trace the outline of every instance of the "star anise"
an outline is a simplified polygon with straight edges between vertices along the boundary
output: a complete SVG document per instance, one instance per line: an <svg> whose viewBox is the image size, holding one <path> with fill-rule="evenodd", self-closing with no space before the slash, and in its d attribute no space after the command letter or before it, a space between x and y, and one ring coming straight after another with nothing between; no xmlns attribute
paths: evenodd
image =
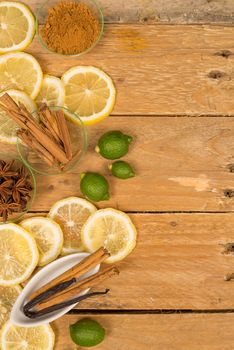
<svg viewBox="0 0 234 350"><path fill-rule="evenodd" d="M21 198L20 201L20 203L22 210L25 210L27 205L28 199L29 198L25 199L27 198Z"/></svg>
<svg viewBox="0 0 234 350"><path fill-rule="evenodd" d="M21 166L18 171L19 178L20 177L28 178L28 174L25 167L23 166Z"/></svg>
<svg viewBox="0 0 234 350"><path fill-rule="evenodd" d="M4 181L0 184L0 198L4 200L5 201L7 200L10 195L11 197L12 189L13 180L9 179Z"/></svg>
<svg viewBox="0 0 234 350"><path fill-rule="evenodd" d="M0 160L0 217L2 217L3 221L7 221L8 217L15 212L24 211L30 198L30 193L33 189L30 181L31 180L29 174L27 170L24 166L19 167L15 166L14 161L7 162Z"/></svg>
<svg viewBox="0 0 234 350"><path fill-rule="evenodd" d="M14 162L14 160L10 161L11 162L6 162L2 160L0 162L0 179L6 179L10 177L13 177L18 175L18 172L16 171L12 171L11 168L13 166Z"/></svg>
<svg viewBox="0 0 234 350"><path fill-rule="evenodd" d="M15 183L12 188L12 195L13 199L16 203L20 203L20 200L23 198L28 198L29 200L31 189L32 191L32 187L27 178L23 177L21 178L19 178Z"/></svg>
<svg viewBox="0 0 234 350"><path fill-rule="evenodd" d="M9 200L6 202L5 203L2 199L0 202L0 215L3 219L4 222L6 222L8 218L8 216L12 214L14 212L18 212L23 209L19 203L14 203Z"/></svg>

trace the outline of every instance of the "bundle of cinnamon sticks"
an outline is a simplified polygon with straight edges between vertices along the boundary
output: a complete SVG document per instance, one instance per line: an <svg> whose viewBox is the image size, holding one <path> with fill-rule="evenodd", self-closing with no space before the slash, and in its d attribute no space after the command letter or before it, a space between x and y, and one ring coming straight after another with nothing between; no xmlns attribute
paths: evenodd
<svg viewBox="0 0 234 350"><path fill-rule="evenodd" d="M24 307L24 311L25 315L31 318L36 318L46 314L74 304L91 296L106 294L109 290L102 292L94 292L89 294L81 295L80 294L87 289L91 288L101 283L112 276L119 274L118 269L114 266L109 267L89 277L83 279L79 279L86 273L109 257L109 253L103 248L101 248L83 260L78 264L71 268L31 294L28 299L27 303Z"/></svg>
<svg viewBox="0 0 234 350"><path fill-rule="evenodd" d="M18 137L23 141L23 143L33 150L39 157L51 167L53 166L61 168L61 169L73 159L71 140L65 117L62 108L61 110L51 111L46 104L43 104L38 111L39 121L33 117L22 103L15 103L13 99L6 93L0 97L0 107L7 112L7 113L17 124L20 128L17 133Z"/></svg>

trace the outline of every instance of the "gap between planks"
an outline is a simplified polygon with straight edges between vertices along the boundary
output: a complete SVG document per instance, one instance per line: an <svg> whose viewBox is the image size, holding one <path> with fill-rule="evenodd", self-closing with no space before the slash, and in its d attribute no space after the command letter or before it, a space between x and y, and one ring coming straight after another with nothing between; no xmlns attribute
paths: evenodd
<svg viewBox="0 0 234 350"><path fill-rule="evenodd" d="M190 215L197 214L232 214L234 211L234 210L232 211L123 211L127 214L134 214L145 215L143 214L161 215L166 214L164 215L170 214L168 215L175 214L186 214ZM43 215L47 215L49 211L32 211L28 212L28 215L34 215L38 214Z"/></svg>
<svg viewBox="0 0 234 350"><path fill-rule="evenodd" d="M112 289L108 296L101 298L93 298L84 302L79 306L79 310L84 309L113 310L125 312L125 310L215 310L234 310L233 295L233 282L227 282L223 279L227 274L233 272L233 261L234 257L233 250L226 251L228 246L233 245L234 239L233 225L234 219L233 214L198 214L194 215L186 214L162 215L130 215L139 233L137 247L126 259L118 264L121 272L119 278L108 282L104 287ZM142 286L147 286L143 293Z"/></svg>
<svg viewBox="0 0 234 350"><path fill-rule="evenodd" d="M60 199L75 195L80 196L79 184L79 173L85 171L99 172L107 178L110 184L111 192L111 201L98 204L99 207L111 206L129 212L210 212L217 211L228 212L234 210L233 183L234 160L232 155L234 147L233 134L234 118L214 118L210 117L198 118L172 118L162 117L156 118L150 117L146 118L136 117L134 119L126 117L113 117L105 119L105 123L101 123L89 129L89 147L87 156L73 172L55 177L38 176L38 190L37 201L31 209L35 211L48 211L52 204ZM109 162L96 154L94 150L100 136L111 129L116 130L122 130L127 134L133 135L134 140L125 159L135 168L137 176L125 182L116 180L111 176L107 166ZM131 193L130 198L127 193Z"/></svg>
<svg viewBox="0 0 234 350"><path fill-rule="evenodd" d="M170 0L120 0L116 1L110 0L99 0L98 2L103 12L105 18L105 22L109 23L126 24L132 25L137 23L146 25L155 24L184 24L188 25L195 24L201 25L206 23L219 25L224 24L233 24L233 15L234 6L232 0L209 1L211 0L202 1L182 0L174 0L173 2ZM31 0L30 3L31 10L36 10L41 4L41 0Z"/></svg>
<svg viewBox="0 0 234 350"><path fill-rule="evenodd" d="M101 315L142 315L153 314L158 315L158 314L162 315L175 314L223 314L234 313L234 309L215 309L211 310L205 309L200 310L186 309L170 309L140 310L95 310L83 309L81 310L77 309L73 309L68 312L67 315L78 315L82 314Z"/></svg>
<svg viewBox="0 0 234 350"><path fill-rule="evenodd" d="M123 117L123 116L127 118L150 118L148 117L157 118L161 117L166 118L203 118L207 117L218 118L233 118L234 116L234 114L223 114L218 115L210 113L209 115L208 113L202 114L182 114L184 113L178 114L164 114L166 113L158 114L140 114L134 114L136 115L117 113L113 113L108 117Z"/></svg>
<svg viewBox="0 0 234 350"><path fill-rule="evenodd" d="M233 27L203 26L188 26L152 25L148 26L136 25L107 25L105 35L99 45L89 54L85 55L85 59L81 57L78 63L77 58L71 58L67 60L54 54L47 54L35 39L27 51L35 56L39 61L45 73L60 76L72 66L81 65L95 65L107 72L113 79L118 91L117 100L113 114L122 115L145 115L160 114L179 115L183 114L194 115L212 114L217 115L226 115L233 111L234 106L233 101ZM180 37L180 45L177 44Z"/></svg>
<svg viewBox="0 0 234 350"><path fill-rule="evenodd" d="M98 315L94 316L95 320L101 323L107 332L105 341L96 349L105 350L133 350L137 349L146 350L156 350L154 349L167 350L224 350L233 349L233 314L202 314L198 315L192 314L145 315ZM69 324L74 323L84 315L74 316L68 316L54 322L52 326L58 336L55 348L57 350L72 350L74 346L69 338Z"/></svg>

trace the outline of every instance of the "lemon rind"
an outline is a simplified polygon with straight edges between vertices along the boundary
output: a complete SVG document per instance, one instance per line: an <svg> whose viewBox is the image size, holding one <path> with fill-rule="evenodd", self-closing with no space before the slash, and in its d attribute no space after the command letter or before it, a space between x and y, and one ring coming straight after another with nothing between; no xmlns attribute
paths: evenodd
<svg viewBox="0 0 234 350"><path fill-rule="evenodd" d="M103 209L99 210L90 216L84 225L81 232L81 237L83 244L88 252L93 253L96 249L92 244L92 240L89 240L88 233L89 227L94 224L93 223L95 217L107 216L106 215L107 213L114 214L114 216L118 216L119 217L126 222L126 226L130 229L127 231L131 233L130 240L125 250L120 251L119 253L114 256L111 256L105 260L105 263L113 263L122 260L132 252L136 245L137 231L129 216L123 212L120 211L115 209L109 208L105 208L107 209Z"/></svg>
<svg viewBox="0 0 234 350"><path fill-rule="evenodd" d="M39 93L40 92L43 80L43 73L40 65L38 61L33 56L29 54L24 52L16 51L17 52L12 52L1 55L0 56L0 64L4 63L7 59L18 56L19 57L27 57L28 60L32 62L33 66L37 72L38 73L37 82L35 85L34 89L32 90L31 94L27 94L33 99L35 99ZM23 90L23 91L27 93L27 92ZM13 89L17 90L16 88Z"/></svg>
<svg viewBox="0 0 234 350"><path fill-rule="evenodd" d="M31 98L26 92L20 90L12 89L8 89L10 90L6 90L0 93L0 97L1 96L5 93L8 93L14 99L15 96L20 95L21 97L21 102L24 103L27 108L30 106L29 110L31 113L37 109L36 103ZM12 145L17 143L17 136L8 137L0 134L0 142L2 142L8 144L12 144Z"/></svg>
<svg viewBox="0 0 234 350"><path fill-rule="evenodd" d="M48 336L49 344L47 348L42 350L53 350L55 342L55 334L52 328L48 323L47 325L43 325L34 327L35 328L39 327L44 328L45 332ZM9 321L7 321L3 326L1 330L1 335L0 333L1 340L1 344L2 350L8 350L9 348L7 347L6 338L8 332L11 327L11 326L15 326ZM39 340L40 342L40 339Z"/></svg>
<svg viewBox="0 0 234 350"><path fill-rule="evenodd" d="M13 52L22 51L30 45L35 35L36 31L36 22L35 18L33 14L28 6L24 4L19 2L15 2L3 1L4 2L0 2L0 7L15 7L19 9L20 9L27 19L29 23L29 28L31 28L30 32L29 30L26 37L23 41L18 44L6 48L0 47L0 54L4 54L6 53Z"/></svg>
<svg viewBox="0 0 234 350"><path fill-rule="evenodd" d="M97 208L91 203L85 199L83 198L72 196L73 197L68 197L64 199L57 201L51 208L49 212L47 217L53 219L57 211L61 206L76 202L77 203L84 206L84 207L89 209L91 213L91 214L97 211ZM63 246L61 253L62 256L78 252L80 252L84 251L84 247L85 246L81 245L76 247Z"/></svg>
<svg viewBox="0 0 234 350"><path fill-rule="evenodd" d="M29 246L31 250L32 256L32 260L26 271L19 277L11 280L5 280L1 278L0 279L0 285L3 286L10 286L20 284L22 283L29 278L36 267L38 263L39 259L39 253L37 247L36 242L32 235L30 234L24 229L18 225L11 223L7 224L5 224L1 226L0 227L0 232L5 229L11 229L16 231L24 237L29 244Z"/></svg>
<svg viewBox="0 0 234 350"><path fill-rule="evenodd" d="M34 217L23 220L20 224L26 231L33 235L31 232L29 227L31 222L36 222L40 223L41 222L45 222L46 227L51 226L52 230L56 228L57 234L56 232L57 237L54 236L55 239L54 242L53 250L50 251L43 255L39 253L40 257L39 256L38 266L44 266L55 260L61 253L62 251L64 238L63 240L63 233L61 228L60 225L50 218L46 217L39 216L35 217Z"/></svg>
<svg viewBox="0 0 234 350"><path fill-rule="evenodd" d="M49 81L50 83L56 87L59 93L59 97L57 100L56 106L60 106L63 107L65 102L65 90L64 85L61 79L55 76L48 74L44 74L40 92L35 100L37 104L40 102L38 99L45 83ZM49 100L47 104L48 106L49 104Z"/></svg>
<svg viewBox="0 0 234 350"><path fill-rule="evenodd" d="M90 66L77 66L71 68L62 75L61 79L64 84L65 88L67 86L66 85L69 81L71 77L75 75L74 73L78 74L79 73L83 73L92 72L97 74L98 76L103 77L109 88L109 89L112 93L110 96L108 101L105 107L101 112L97 113L92 116L79 116L77 112L75 111L72 113L76 113L85 125L91 125L95 124L108 117L112 111L114 107L116 99L116 90L113 82L110 76L103 71L96 67ZM69 120L74 123L79 124L79 121L74 118L73 114L68 111L65 112L65 113ZM69 106L66 105L66 99L65 102L64 107L68 109L69 111ZM66 90L65 93L66 95Z"/></svg>

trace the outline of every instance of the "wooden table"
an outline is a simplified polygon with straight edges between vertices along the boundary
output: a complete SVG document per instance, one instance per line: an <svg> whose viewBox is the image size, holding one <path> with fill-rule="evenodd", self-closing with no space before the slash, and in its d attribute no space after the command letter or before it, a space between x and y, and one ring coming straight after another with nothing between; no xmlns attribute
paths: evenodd
<svg viewBox="0 0 234 350"><path fill-rule="evenodd" d="M109 178L112 194L110 202L100 203L99 207L113 206L129 213L139 232L138 245L134 252L120 264L121 274L119 278L108 283L112 291L107 297L81 302L79 310L53 323L57 338L55 350L70 350L75 348L69 338L68 325L85 316L92 317L102 323L107 329L106 341L96 349L109 350L229 350L233 348L234 296L234 282L224 282L224 275L234 271L234 136L234 34L233 21L234 5L233 0L208 1L176 0L99 0L103 6L107 23L103 40L92 52L80 58L63 58L49 54L41 48L35 39L28 51L39 60L45 72L59 76L73 65L94 65L106 71L114 80L118 93L117 103L112 114L108 119L89 129L89 151L82 164L69 175L50 177L37 176L38 194L32 213L45 213L55 201L72 195L79 196L79 173L86 170L99 171ZM94 153L94 147L100 135L109 129L120 129L134 136L134 143L127 158L134 166L138 175L133 179L122 181L109 177L106 162ZM37 8L38 0L29 2L33 9Z"/></svg>

